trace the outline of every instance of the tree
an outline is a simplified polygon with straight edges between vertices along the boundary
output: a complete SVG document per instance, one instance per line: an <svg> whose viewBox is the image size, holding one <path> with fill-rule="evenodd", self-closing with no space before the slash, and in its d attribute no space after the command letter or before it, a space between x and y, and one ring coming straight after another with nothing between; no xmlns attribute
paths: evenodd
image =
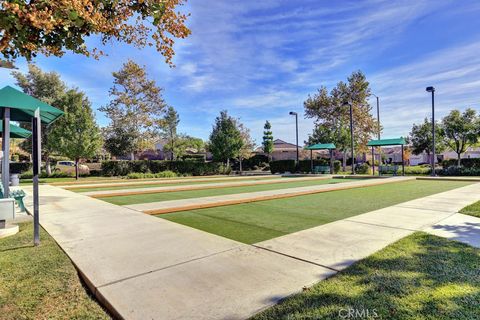
<svg viewBox="0 0 480 320"><path fill-rule="evenodd" d="M468 147L472 146L478 142L480 134L479 120L474 109L468 108L463 114L458 110L452 110L449 115L443 118L441 126L443 139L444 143L457 154L458 162L459 167L461 164L461 154L465 152Z"/></svg>
<svg viewBox="0 0 480 320"><path fill-rule="evenodd" d="M241 132L237 127L236 120L228 115L227 111L225 110L220 112L220 114L216 119L209 138L208 150L212 153L214 160L226 163L227 168L230 165L229 160L232 158L237 158L243 145L243 141Z"/></svg>
<svg viewBox="0 0 480 320"><path fill-rule="evenodd" d="M92 55L97 58L104 53L96 48L89 49L86 44L86 39L92 35L98 35L103 45L112 40L131 44L139 48L155 45L157 50L164 56L167 63L172 64L174 38L185 38L190 34L190 30L184 25L188 15L177 12L177 8L185 3L185 0L153 0L149 1L139 0L121 0L117 1L103 0L38 1L24 0L4 0L0 5L0 51L6 59L14 59L21 56L29 60L39 54L61 56L67 51L88 56Z"/></svg>
<svg viewBox="0 0 480 320"><path fill-rule="evenodd" d="M61 154L66 156L75 161L75 174L77 180L79 177L78 167L80 159L94 157L101 148L102 142L100 131L95 121L95 117L91 107L91 104L85 94L77 89L70 89L62 98L62 104L66 106L64 115L58 119L56 125L52 130L50 134L50 139L57 142L57 148Z"/></svg>
<svg viewBox="0 0 480 320"><path fill-rule="evenodd" d="M255 146L255 141L251 138L250 133L250 129L249 129L242 124L238 118L236 121L238 130L239 130L241 137L242 141L242 145L239 151L238 155L240 170L241 173L243 171L242 164L243 159L249 158L252 154L253 149Z"/></svg>
<svg viewBox="0 0 480 320"><path fill-rule="evenodd" d="M188 151L196 153L199 152L203 152L205 149L205 144L203 140L199 138L192 137L185 134L179 134L176 139L174 145L166 144L163 148L163 152L170 152L176 155L176 159L178 159L185 155Z"/></svg>
<svg viewBox="0 0 480 320"><path fill-rule="evenodd" d="M274 149L273 139L273 135L271 129L271 125L269 121L267 120L264 125L263 140L262 144L264 153L268 154L269 161L271 161L271 155Z"/></svg>
<svg viewBox="0 0 480 320"><path fill-rule="evenodd" d="M365 76L360 70L351 74L347 83L339 82L329 93L326 87L321 87L315 95L309 96L304 103L305 113L305 117L314 119L315 127L312 134L309 138L309 143L327 143L332 142L343 154L343 165L344 171L346 166L346 153L351 150L350 141L350 115L349 110L351 105L353 110L354 132L354 143L355 149L359 152L367 152L366 146L372 135L378 132L378 125L371 113L371 107L368 102L368 98L370 94L369 84Z"/></svg>
<svg viewBox="0 0 480 320"><path fill-rule="evenodd" d="M433 152L432 145L432 125L428 118L425 118L423 124L413 124L412 129L408 138L408 143L411 144L412 153L416 155L426 152L431 162L430 156ZM435 130L436 136L439 139L436 139L435 148L437 152L441 152L443 150L444 146L441 139L442 133L440 126L436 123Z"/></svg>
<svg viewBox="0 0 480 320"><path fill-rule="evenodd" d="M136 146L136 137L132 131L128 127L120 126L110 126L102 129L102 134L104 141L104 146L105 150L113 156L117 157L125 155L125 150L135 150Z"/></svg>
<svg viewBox="0 0 480 320"><path fill-rule="evenodd" d="M61 110L65 110L66 106L63 97L67 89L65 84L61 79L59 74L54 72L45 72L33 64L29 64L27 74L16 71L12 72L12 76L16 79L16 84L27 94L36 98ZM42 158L45 164L47 175L51 175L51 161L50 156L59 151L57 141L50 138L50 132L58 125L57 121L48 126L42 123L42 133L41 137L42 143ZM32 145L30 137L21 146L25 151L30 153ZM30 130L31 124L22 124L22 126Z"/></svg>
<svg viewBox="0 0 480 320"><path fill-rule="evenodd" d="M162 124L166 104L162 97L162 89L156 85L155 81L148 79L145 69L129 59L118 72L113 72L114 84L109 92L112 99L109 104L99 109L101 111L106 113L106 115L111 121L107 131L110 138L114 134L125 134L128 136L115 138L116 142L128 141L133 138L134 144L128 143L123 147L124 154L130 154L133 161L135 152L145 150L145 146L151 145L156 132L156 128L160 128ZM129 128L125 130L117 127Z"/></svg>
<svg viewBox="0 0 480 320"><path fill-rule="evenodd" d="M176 154L175 151L178 138L177 133L177 127L180 121L179 116L175 109L173 107L169 106L163 119L162 123L163 135L167 141L167 145L166 143L167 148L164 147L164 151L167 151L171 153L171 160L173 161Z"/></svg>

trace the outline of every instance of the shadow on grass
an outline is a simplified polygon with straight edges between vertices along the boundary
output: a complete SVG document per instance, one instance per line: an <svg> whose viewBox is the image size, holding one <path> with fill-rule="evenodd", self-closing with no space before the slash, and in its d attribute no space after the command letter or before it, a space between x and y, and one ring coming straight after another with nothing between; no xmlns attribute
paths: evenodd
<svg viewBox="0 0 480 320"><path fill-rule="evenodd" d="M421 233L416 233L355 264L334 276L306 290L302 293L286 299L276 306L257 315L252 319L403 319L480 319L480 250L457 242Z"/></svg>

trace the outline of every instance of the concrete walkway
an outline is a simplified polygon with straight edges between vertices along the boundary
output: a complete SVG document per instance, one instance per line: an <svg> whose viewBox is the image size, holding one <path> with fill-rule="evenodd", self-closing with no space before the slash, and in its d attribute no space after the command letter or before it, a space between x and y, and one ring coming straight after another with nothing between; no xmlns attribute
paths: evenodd
<svg viewBox="0 0 480 320"><path fill-rule="evenodd" d="M370 186L397 182L415 180L415 177L392 177L390 178L378 179L358 180L336 184L328 184L291 188L234 194L206 197L175 200L126 205L124 207L150 214L159 214L205 208L267 200L291 197L310 194Z"/></svg>
<svg viewBox="0 0 480 320"><path fill-rule="evenodd" d="M430 232L445 232L443 236L456 236L458 240L473 243L479 239L480 219L464 219L456 212L466 204L480 200L480 183L411 201L281 237L250 246L95 199L51 186L41 186L41 224L54 238L76 265L92 292L120 319L244 319L313 283L320 281L360 259L417 230L426 230Z"/></svg>
<svg viewBox="0 0 480 320"><path fill-rule="evenodd" d="M117 316L126 319L244 319L277 302L281 299L333 274L332 270L280 255L158 218L55 187L42 184L41 189L41 224L57 242L72 260L95 296ZM31 200L27 198L27 203L31 206Z"/></svg>
<svg viewBox="0 0 480 320"><path fill-rule="evenodd" d="M291 178L286 177L279 179L243 180L245 181L223 182L217 182L201 184L191 184L168 186L156 187L136 188L116 190L109 190L82 192L85 195L96 198L120 196L126 195L145 194L168 192L188 191L195 190L215 189L227 187L234 187L249 186L271 184L278 184L307 181L320 181L330 179L331 175L326 175L324 176L301 177Z"/></svg>

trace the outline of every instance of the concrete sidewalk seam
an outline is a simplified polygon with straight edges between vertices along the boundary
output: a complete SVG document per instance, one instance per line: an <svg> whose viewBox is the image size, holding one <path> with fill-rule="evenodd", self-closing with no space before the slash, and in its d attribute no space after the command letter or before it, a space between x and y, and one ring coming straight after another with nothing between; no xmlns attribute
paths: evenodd
<svg viewBox="0 0 480 320"><path fill-rule="evenodd" d="M260 249L273 253L290 258L303 262L314 265L322 267L333 271L338 273L340 270L330 267L329 266L314 262L304 259L290 255L271 249L266 248L261 246L258 246L254 244L250 246Z"/></svg>
<svg viewBox="0 0 480 320"><path fill-rule="evenodd" d="M238 245L240 246L229 249L217 252L185 261L160 268L141 273L127 277L106 283L95 288L99 289L105 287L125 281L137 278L157 272L165 270L196 261L204 259L235 250L242 247L242 245Z"/></svg>

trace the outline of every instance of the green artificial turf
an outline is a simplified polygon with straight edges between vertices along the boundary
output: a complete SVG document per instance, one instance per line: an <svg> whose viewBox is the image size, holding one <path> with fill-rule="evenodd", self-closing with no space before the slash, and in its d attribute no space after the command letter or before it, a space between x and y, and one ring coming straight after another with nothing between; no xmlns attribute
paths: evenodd
<svg viewBox="0 0 480 320"><path fill-rule="evenodd" d="M33 226L31 222L20 224L20 233L0 240L0 318L6 320L31 319L111 319L108 315L87 292L80 280L75 268L69 259L52 238L41 228L41 244L37 247L33 247Z"/></svg>
<svg viewBox="0 0 480 320"><path fill-rule="evenodd" d="M468 185L471 182L415 180L367 187L335 191L288 198L263 201L234 205L187 211L158 215L158 217L179 223L242 242L250 244L266 240L294 232L375 210L418 198Z"/></svg>
<svg viewBox="0 0 480 320"><path fill-rule="evenodd" d="M469 215L480 218L480 201L477 202L464 208L460 211L461 213Z"/></svg>
<svg viewBox="0 0 480 320"><path fill-rule="evenodd" d="M467 320L480 319L480 250L458 242L418 232L399 241L355 264L334 276L282 301L281 303L254 316L252 320L359 319L378 319L401 320L407 319L456 320ZM357 316L346 317L351 309Z"/></svg>
<svg viewBox="0 0 480 320"><path fill-rule="evenodd" d="M252 179L238 179L234 178L222 180L204 181L195 181L195 179L190 179L182 181L181 179L171 179L174 180L179 180L178 182L165 184L160 181L155 184L144 184L140 181L136 181L132 179L128 180L122 180L119 182L138 183L138 185L127 185L112 187L94 187L77 189L73 189L70 191L77 192L105 191L110 190L118 190L129 189L157 187L165 187L183 185L192 185L203 184L235 182L244 182L273 180L272 183L273 183L281 177L272 176L267 178L256 178L252 177ZM292 179L290 178L282 178L285 179Z"/></svg>
<svg viewBox="0 0 480 320"><path fill-rule="evenodd" d="M324 179L326 180L302 181L297 181L280 183L272 182L273 183L248 186L226 187L212 189L166 192L147 194L130 195L111 197L99 198L102 200L118 205L124 205L155 202L173 200L195 198L213 196L233 194L261 191L281 189L300 187L333 183L340 183L352 180L342 179Z"/></svg>

